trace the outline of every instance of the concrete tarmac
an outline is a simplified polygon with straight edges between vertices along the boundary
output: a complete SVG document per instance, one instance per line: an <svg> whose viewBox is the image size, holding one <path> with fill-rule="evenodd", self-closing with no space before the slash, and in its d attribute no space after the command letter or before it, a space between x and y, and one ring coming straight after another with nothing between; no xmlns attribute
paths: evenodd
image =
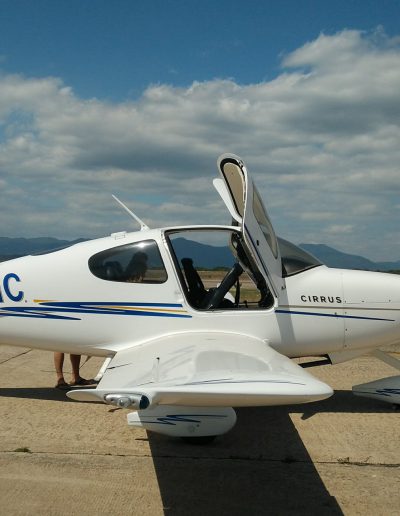
<svg viewBox="0 0 400 516"><path fill-rule="evenodd" d="M180 515L325 515L400 515L400 410L395 411L390 404L352 396L351 385L398 374L394 369L372 357L365 357L337 366L316 367L310 371L336 389L334 397L321 402L297 406L238 409L238 424L231 432L207 446L188 445L179 440L128 428L126 422L127 411L96 403L79 403L67 399L64 392L54 389L55 377L52 353L0 346L0 514L9 515ZM92 358L82 367L82 376L94 377L102 359ZM71 369L66 356L66 370Z"/></svg>

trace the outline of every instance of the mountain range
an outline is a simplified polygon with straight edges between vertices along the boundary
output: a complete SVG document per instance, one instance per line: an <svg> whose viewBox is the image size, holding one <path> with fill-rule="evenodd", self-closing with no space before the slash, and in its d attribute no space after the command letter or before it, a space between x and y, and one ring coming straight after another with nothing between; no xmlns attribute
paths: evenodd
<svg viewBox="0 0 400 516"><path fill-rule="evenodd" d="M325 264L330 267L378 271L400 270L400 260L389 262L374 262L362 256L345 253L323 244L306 244L304 243L299 246L300 247L313 255Z"/></svg>
<svg viewBox="0 0 400 516"><path fill-rule="evenodd" d="M400 260L389 262L374 262L364 257L356 255L345 253L323 244L313 244L301 243L300 247L313 255L329 267L333 267L349 269L372 270L388 271L391 270L400 270ZM84 238L71 241L47 237L35 238L20 238L0 237L0 260L6 260L25 255L39 253L65 247L85 240ZM189 252L195 263L199 264L200 258L203 263L206 255L207 258L202 266L207 267L216 263L216 258L219 263L226 263L227 268L231 266L231 254L228 248L221 247L209 246L195 242L189 242L179 238L175 240L175 245L178 256L180 258L181 249L185 248L186 255Z"/></svg>
<svg viewBox="0 0 400 516"><path fill-rule="evenodd" d="M83 241L88 239L78 239L71 241L48 237L28 238L20 238L0 237L0 259L4 260L27 255L39 253L69 246Z"/></svg>

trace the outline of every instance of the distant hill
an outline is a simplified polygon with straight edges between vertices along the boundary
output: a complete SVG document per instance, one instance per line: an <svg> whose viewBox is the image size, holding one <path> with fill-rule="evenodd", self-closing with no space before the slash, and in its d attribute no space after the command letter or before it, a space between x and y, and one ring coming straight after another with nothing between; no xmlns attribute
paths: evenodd
<svg viewBox="0 0 400 516"><path fill-rule="evenodd" d="M71 241L47 237L31 238L18 238L0 237L0 259L10 259L21 256L53 250L84 241L86 239L78 239Z"/></svg>
<svg viewBox="0 0 400 516"><path fill-rule="evenodd" d="M183 258L188 257L192 258L194 265L206 268L212 268L217 263L229 268L233 266L234 262L232 259L232 254L228 246L223 246L225 247L207 245L193 241L188 240L184 238L175 238L173 243L176 254L179 261Z"/></svg>
<svg viewBox="0 0 400 516"><path fill-rule="evenodd" d="M364 257L345 253L323 244L300 244L300 247L312 254L326 265L332 267L349 269L372 270L386 271L393 270L400 270L400 260L395 262L374 262Z"/></svg>
<svg viewBox="0 0 400 516"><path fill-rule="evenodd" d="M364 257L345 253L323 244L308 244L304 243L299 246L309 252L329 267L352 269L389 271L400 270L400 260L393 262L374 262ZM0 237L0 261L8 260L20 256L49 251L82 242L87 239L77 239L72 241L46 237L36 238L18 238ZM184 238L175 238L174 243L178 255L178 259L189 256L194 260L195 265L210 268L216 263L224 264L227 268L232 266L232 260L230 251L228 247L220 247L207 245L192 241L185 240Z"/></svg>

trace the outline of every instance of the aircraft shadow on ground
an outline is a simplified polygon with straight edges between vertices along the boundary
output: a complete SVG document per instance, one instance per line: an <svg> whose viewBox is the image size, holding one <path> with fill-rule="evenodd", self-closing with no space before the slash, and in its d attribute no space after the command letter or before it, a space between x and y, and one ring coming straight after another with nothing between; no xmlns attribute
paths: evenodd
<svg viewBox="0 0 400 516"><path fill-rule="evenodd" d="M391 405L370 399L354 397L352 391L336 391L333 397L317 403L277 407L243 408L237 410L238 421L233 430L210 445L202 446L189 445L180 440L154 434L149 432L148 437L165 516L196 515L215 515L316 514L340 515L342 512L336 500L327 490L290 417L289 413L302 413L305 419L317 413L387 413L393 410ZM54 388L0 388L0 397L35 399L75 403L66 397L66 393Z"/></svg>
<svg viewBox="0 0 400 516"><path fill-rule="evenodd" d="M25 399L49 400L53 401L68 402L74 402L74 400L69 399L66 395L67 391L54 388L38 387L27 387L25 388L0 388L0 397L5 397ZM73 388L69 389L73 391Z"/></svg>
<svg viewBox="0 0 400 516"><path fill-rule="evenodd" d="M390 403L370 398L356 396L349 390L335 390L334 395L327 399L320 402L300 405L295 405L290 407L289 412L294 413L302 413L302 419L307 419L318 413L359 413L363 414L384 413L392 413L397 407Z"/></svg>
<svg viewBox="0 0 400 516"><path fill-rule="evenodd" d="M303 413L303 419L306 419L318 413L369 413L389 413L393 412L393 407L391 404L382 402L377 400L354 396L350 390L336 390L333 396L321 402L312 403L282 407L286 413ZM50 400L64 402L75 402L66 396L66 391L54 388L42 387L35 387L13 388L0 388L0 397L5 397L27 399ZM92 389L96 387L88 387L88 389ZM103 403L101 402L90 402L93 403ZM70 390L74 390L72 386Z"/></svg>
<svg viewBox="0 0 400 516"><path fill-rule="evenodd" d="M238 409L238 423L231 432L216 439L213 444L202 446L189 445L180 440L175 440L148 432L148 435L165 515L175 516L186 515L243 515L294 514L299 515L320 514L338 515L343 514L335 498L330 495L319 475L285 407Z"/></svg>

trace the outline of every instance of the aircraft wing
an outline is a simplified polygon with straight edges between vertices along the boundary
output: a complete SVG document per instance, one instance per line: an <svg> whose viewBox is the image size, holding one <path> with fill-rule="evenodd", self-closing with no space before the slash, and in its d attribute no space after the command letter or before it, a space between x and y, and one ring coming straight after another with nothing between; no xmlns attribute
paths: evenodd
<svg viewBox="0 0 400 516"><path fill-rule="evenodd" d="M102 401L136 409L151 409L161 405L200 407L231 407L294 404L315 401L329 397L333 392L329 386L314 377L290 359L274 350L264 341L247 336L227 333L207 332L196 333L190 332L160 338L117 352L96 389L73 390L67 393L70 398L81 401Z"/></svg>

